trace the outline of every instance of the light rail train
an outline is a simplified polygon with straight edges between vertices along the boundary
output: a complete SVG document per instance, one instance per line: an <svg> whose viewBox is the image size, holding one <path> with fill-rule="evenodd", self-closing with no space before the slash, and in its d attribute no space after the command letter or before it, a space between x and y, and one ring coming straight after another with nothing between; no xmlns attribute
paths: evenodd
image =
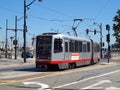
<svg viewBox="0 0 120 90"><path fill-rule="evenodd" d="M78 37L65 35L56 33L43 33L42 35L38 35L36 38L36 59L35 64L36 62L36 68L56 69L65 69L74 68L80 66L92 64L98 62L100 59L100 48L99 44L95 42L91 39L82 38Z"/></svg>

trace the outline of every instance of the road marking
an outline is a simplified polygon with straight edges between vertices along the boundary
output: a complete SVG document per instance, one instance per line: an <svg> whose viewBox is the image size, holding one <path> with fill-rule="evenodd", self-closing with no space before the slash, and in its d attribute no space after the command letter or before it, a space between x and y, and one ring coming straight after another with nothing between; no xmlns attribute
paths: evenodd
<svg viewBox="0 0 120 90"><path fill-rule="evenodd" d="M31 84L40 86L41 87L36 90L51 90L47 88L49 88L49 85L43 83L33 82L23 82L24 85L31 85Z"/></svg>
<svg viewBox="0 0 120 90"><path fill-rule="evenodd" d="M117 70L112 72L101 74L102 75L95 76L88 78L78 81L70 83L69 83L62 85L54 87L52 88L59 88L72 85L83 82L89 80L97 78L111 74L115 73L120 72L120 70Z"/></svg>
<svg viewBox="0 0 120 90"><path fill-rule="evenodd" d="M10 72L1 72L0 75L0 81L3 79L10 79L14 78L27 76L32 75L36 75L46 73L44 72L30 72L26 71L28 72L21 71L17 72L19 71L10 71L12 72L8 71Z"/></svg>
<svg viewBox="0 0 120 90"><path fill-rule="evenodd" d="M91 89L93 87L106 83L113 83L109 80L103 80L99 82L92 85L88 86L84 88L81 89Z"/></svg>
<svg viewBox="0 0 120 90"><path fill-rule="evenodd" d="M96 69L108 67L117 65L119 64L115 64L111 65L105 65L103 66L101 65L94 68L93 67L93 66L88 67L90 68L86 67L81 68L83 69L79 68L78 68L74 70L66 70L66 73L65 71L59 72L54 72L47 74L49 75L40 76L29 78L24 79L20 80L15 80L11 82L11 80L7 80L9 81L5 83L0 83L0 85L11 84L12 83L23 82L27 81L32 80L43 78L49 77L57 75L60 75L72 73L80 71L84 71ZM1 81L1 80L0 79L0 81Z"/></svg>
<svg viewBox="0 0 120 90"><path fill-rule="evenodd" d="M112 86L105 89L106 90L120 90L120 88L119 88Z"/></svg>
<svg viewBox="0 0 120 90"><path fill-rule="evenodd" d="M10 83L16 82L16 80L1 80L0 83L0 85L5 84L9 82Z"/></svg>

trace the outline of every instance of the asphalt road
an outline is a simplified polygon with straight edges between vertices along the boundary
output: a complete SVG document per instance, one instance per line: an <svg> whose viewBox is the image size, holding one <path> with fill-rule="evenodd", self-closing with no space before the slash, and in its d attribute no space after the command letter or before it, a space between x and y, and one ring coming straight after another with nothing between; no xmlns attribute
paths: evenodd
<svg viewBox="0 0 120 90"><path fill-rule="evenodd" d="M9 72L9 70L4 72L0 72L0 90L54 90L72 90L89 89L97 89L95 90L102 89L109 90L120 89L120 66L119 60L112 61L111 59L110 63L107 63L107 60L102 60L104 61L93 65L81 67L73 69L68 70L56 71L39 70L34 68L34 67L19 68L19 65L16 71L16 69Z"/></svg>

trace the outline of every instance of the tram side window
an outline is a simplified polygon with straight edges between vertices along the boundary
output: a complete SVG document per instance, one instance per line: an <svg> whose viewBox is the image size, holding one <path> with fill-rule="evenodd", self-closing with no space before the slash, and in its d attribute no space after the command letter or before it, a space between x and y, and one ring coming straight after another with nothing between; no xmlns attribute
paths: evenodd
<svg viewBox="0 0 120 90"><path fill-rule="evenodd" d="M74 40L70 40L69 45L70 45L69 48L70 52L76 52L75 49L75 41Z"/></svg>
<svg viewBox="0 0 120 90"><path fill-rule="evenodd" d="M65 52L68 52L68 44L69 43L65 42Z"/></svg>
<svg viewBox="0 0 120 90"><path fill-rule="evenodd" d="M80 41L81 42L72 40L69 42L69 48L70 52L82 52L82 42Z"/></svg>
<svg viewBox="0 0 120 90"><path fill-rule="evenodd" d="M61 52L62 52L63 48L62 50L62 39L55 39L54 42L54 53Z"/></svg>
<svg viewBox="0 0 120 90"><path fill-rule="evenodd" d="M87 51L90 52L90 42L87 42Z"/></svg>
<svg viewBox="0 0 120 90"><path fill-rule="evenodd" d="M80 40L79 45L79 52L82 52L82 42Z"/></svg>
<svg viewBox="0 0 120 90"><path fill-rule="evenodd" d="M87 51L86 46L86 44L83 44L83 52L86 52Z"/></svg>
<svg viewBox="0 0 120 90"><path fill-rule="evenodd" d="M78 52L79 46L78 48L79 44L78 46L78 41L75 41L75 46L74 44L75 48L75 52Z"/></svg>
<svg viewBox="0 0 120 90"><path fill-rule="evenodd" d="M73 42L71 40L69 43L70 46L69 47L70 52L73 52Z"/></svg>

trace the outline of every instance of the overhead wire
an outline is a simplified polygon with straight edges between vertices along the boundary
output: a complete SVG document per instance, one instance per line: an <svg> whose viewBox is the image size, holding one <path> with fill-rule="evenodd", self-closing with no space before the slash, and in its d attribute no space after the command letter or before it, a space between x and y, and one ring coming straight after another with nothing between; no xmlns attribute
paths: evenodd
<svg viewBox="0 0 120 90"><path fill-rule="evenodd" d="M48 7L39 4L39 7L43 8L52 12L56 13L57 14L64 16L68 18L69 17L70 19L74 19L74 17L64 13L66 13L61 12L54 9L52 9ZM59 21L59 22L62 22L66 20L60 20L60 19L52 19L50 20L51 19L43 18L38 16L33 16L33 15L31 15L33 18L37 18L41 20L46 20L46 21ZM98 12L96 15L95 18L99 17L100 13L102 13L104 9L105 9L110 1L110 0L107 0L101 9ZM23 14L23 12L20 12L9 8L11 8L3 7L3 6L0 6L0 8L13 13L17 13L17 14ZM35 3L35 4L38 5L38 4ZM86 18L88 20L88 18ZM84 19L84 20L86 20ZM29 15L30 16L30 15ZM89 19L90 20L90 19ZM92 19L91 20L92 20Z"/></svg>
<svg viewBox="0 0 120 90"><path fill-rule="evenodd" d="M54 23L59 22L65 22L70 20L68 20L54 19L42 18L44 17L37 16L30 14L29 15L30 17L41 20L50 22ZM39 4L39 7L43 8L44 9L48 10L57 14L71 19L74 19L74 17L66 14L57 10L53 9L50 8ZM103 12L104 8L108 6L107 5L109 1L110 0L107 0L103 6L98 12L98 14L96 14L95 18L99 17L100 13ZM0 5L0 9L1 8L7 11L14 13L21 14L22 16L23 12L20 12L10 9L11 8L1 7ZM82 20L94 20L96 19L85 18ZM38 4L35 3L35 5L38 5ZM30 13L30 12L29 11L29 13Z"/></svg>
<svg viewBox="0 0 120 90"><path fill-rule="evenodd" d="M2 6L0 6L0 9L6 11L13 13L14 13L17 14L15 13L19 14L23 14L23 13L9 8Z"/></svg>
<svg viewBox="0 0 120 90"><path fill-rule="evenodd" d="M69 17L70 18L74 18L74 17L62 12L56 10L48 7L46 6L40 5L38 6L44 9L48 10L57 14L60 15L64 16L68 18Z"/></svg>
<svg viewBox="0 0 120 90"><path fill-rule="evenodd" d="M102 6L98 12L95 16L95 18L97 18L98 20L99 17L108 6L110 4L110 0L106 0L106 1L103 6Z"/></svg>

